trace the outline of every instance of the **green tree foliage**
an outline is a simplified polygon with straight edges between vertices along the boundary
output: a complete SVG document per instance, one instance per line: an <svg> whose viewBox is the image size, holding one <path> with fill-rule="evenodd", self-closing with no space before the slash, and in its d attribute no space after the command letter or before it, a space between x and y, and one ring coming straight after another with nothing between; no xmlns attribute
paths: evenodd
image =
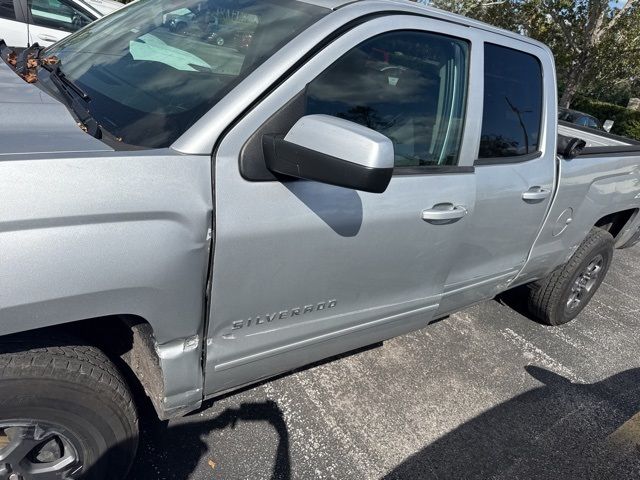
<svg viewBox="0 0 640 480"><path fill-rule="evenodd" d="M528 35L548 45L555 55L559 82L562 91L561 106L569 106L577 93L586 93L601 98L611 99L605 95L607 91L631 91L640 85L640 13L640 0L624 0L616 5L607 0L500 0L496 1L466 0L433 0L432 4L437 7L474 18L504 28Z"/></svg>
<svg viewBox="0 0 640 480"><path fill-rule="evenodd" d="M573 107L581 111L587 112L603 122L606 120L613 120L614 124L611 133L640 140L640 112L636 111L613 104L597 101L577 94L574 100Z"/></svg>

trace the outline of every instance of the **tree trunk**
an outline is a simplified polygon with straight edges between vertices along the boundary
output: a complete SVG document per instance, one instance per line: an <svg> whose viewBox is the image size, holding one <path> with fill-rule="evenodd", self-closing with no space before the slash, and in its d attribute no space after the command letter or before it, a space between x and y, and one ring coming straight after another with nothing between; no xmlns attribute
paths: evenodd
<svg viewBox="0 0 640 480"><path fill-rule="evenodd" d="M565 108L569 108L573 100L579 89L582 82L582 72L586 71L586 66L574 66L566 81L565 88L561 98L559 102L559 106Z"/></svg>
<svg viewBox="0 0 640 480"><path fill-rule="evenodd" d="M573 85L567 84L559 103L559 106L565 108L570 108L572 102L578 90L578 85L574 84Z"/></svg>

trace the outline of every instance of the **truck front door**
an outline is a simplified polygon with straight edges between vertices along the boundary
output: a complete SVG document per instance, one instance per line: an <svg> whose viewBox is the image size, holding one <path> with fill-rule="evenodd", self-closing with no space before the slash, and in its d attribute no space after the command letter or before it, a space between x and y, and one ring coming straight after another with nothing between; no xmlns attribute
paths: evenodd
<svg viewBox="0 0 640 480"><path fill-rule="evenodd" d="M462 135L466 118L472 126L480 103L466 93L481 87L481 77L470 73L482 58L470 48L475 34L462 26L417 17L397 15L373 20L352 28L296 71L235 125L219 145L215 158L215 241L205 387L205 394L220 392L345 351L398 335L427 324L437 311L445 281L474 211L475 185L473 161L477 135ZM304 114L329 114L361 124L387 135L395 145L395 171L388 189L382 194L365 193L315 182L274 177L265 167L261 147L262 134L284 133Z"/></svg>

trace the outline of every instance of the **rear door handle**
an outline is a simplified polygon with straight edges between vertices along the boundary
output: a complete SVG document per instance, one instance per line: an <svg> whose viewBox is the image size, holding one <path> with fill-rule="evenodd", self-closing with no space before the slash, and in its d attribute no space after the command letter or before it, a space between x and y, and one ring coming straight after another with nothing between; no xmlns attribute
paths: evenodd
<svg viewBox="0 0 640 480"><path fill-rule="evenodd" d="M432 223L446 223L463 218L468 212L465 206L455 206L451 203L442 203L444 204L439 204L430 209L426 209L422 211L422 220Z"/></svg>
<svg viewBox="0 0 640 480"><path fill-rule="evenodd" d="M538 186L534 186L527 191L522 194L522 199L526 201L540 201L546 199L551 193L551 191L542 187Z"/></svg>

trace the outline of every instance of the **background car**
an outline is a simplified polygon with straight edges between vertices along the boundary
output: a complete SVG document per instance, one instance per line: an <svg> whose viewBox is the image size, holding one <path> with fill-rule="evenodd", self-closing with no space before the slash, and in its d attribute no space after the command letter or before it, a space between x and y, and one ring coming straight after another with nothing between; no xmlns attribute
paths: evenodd
<svg viewBox="0 0 640 480"><path fill-rule="evenodd" d="M606 131L601 122L596 118L588 114L574 110L560 108L558 112L558 116L559 120L568 122L573 124L595 129L602 131Z"/></svg>
<svg viewBox="0 0 640 480"><path fill-rule="evenodd" d="M241 29L236 25L230 24L232 25L220 25L213 28L208 40L209 41L219 46L226 46L234 48L241 51L248 49L251 43L253 37L253 33L249 31Z"/></svg>
<svg viewBox="0 0 640 480"><path fill-rule="evenodd" d="M0 0L0 35L10 47L26 47L31 44L37 43L43 46L47 46L58 41L99 18L120 8L124 5L112 0L92 0L85 2L81 0Z"/></svg>

